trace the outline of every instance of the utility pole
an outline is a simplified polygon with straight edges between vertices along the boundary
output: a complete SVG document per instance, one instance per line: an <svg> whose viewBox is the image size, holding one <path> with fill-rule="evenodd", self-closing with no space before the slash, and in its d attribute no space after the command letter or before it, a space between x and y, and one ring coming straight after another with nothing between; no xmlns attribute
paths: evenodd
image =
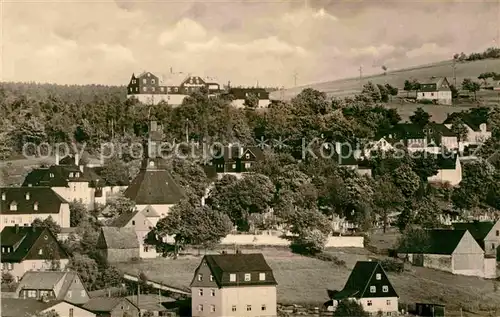
<svg viewBox="0 0 500 317"><path fill-rule="evenodd" d="M456 84L457 86L456 79L456 61L454 57L453 60L452 65L453 73L453 77L455 89L457 87Z"/></svg>
<svg viewBox="0 0 500 317"><path fill-rule="evenodd" d="M362 91L362 66L359 67L359 72L360 88Z"/></svg>

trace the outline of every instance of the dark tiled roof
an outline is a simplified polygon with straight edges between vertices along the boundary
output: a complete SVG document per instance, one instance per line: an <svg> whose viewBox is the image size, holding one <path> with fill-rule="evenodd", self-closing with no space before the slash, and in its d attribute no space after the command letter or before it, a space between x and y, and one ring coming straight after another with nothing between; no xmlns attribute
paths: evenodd
<svg viewBox="0 0 500 317"><path fill-rule="evenodd" d="M13 247L15 251L7 253L2 253L2 262L20 262L26 259L30 253L30 251L35 243L42 237L48 243L57 245L60 258L68 259L68 255L67 254L57 241L56 237L47 228L37 227L24 227L6 226L1 233L1 245L6 246ZM36 252L36 255L30 255L30 258L34 256L38 259L45 259L48 254L39 255Z"/></svg>
<svg viewBox="0 0 500 317"><path fill-rule="evenodd" d="M444 170L452 170L456 169L457 165L457 155L447 155L449 156L442 155L438 155L436 159L437 163L439 169Z"/></svg>
<svg viewBox="0 0 500 317"><path fill-rule="evenodd" d="M272 269L270 268L262 254L225 254L221 255L205 255L204 259L210 268L219 286L250 285L276 285L277 283L272 273ZM229 273L262 273L266 273L266 281L258 281L254 280L247 282L239 280L236 282L229 282Z"/></svg>
<svg viewBox="0 0 500 317"><path fill-rule="evenodd" d="M134 201L138 205L174 204L178 203L184 196L184 192L167 170L150 170L142 169L124 192L124 196Z"/></svg>
<svg viewBox="0 0 500 317"><path fill-rule="evenodd" d="M137 307L131 302L127 298L116 297L99 297L95 298L90 298L90 300L82 306L85 309L94 312L111 312L115 307L124 302L135 307Z"/></svg>
<svg viewBox="0 0 500 317"><path fill-rule="evenodd" d="M55 305L63 301L57 301L43 302L39 300L33 299L7 298L1 298L1 317L19 317L30 316L34 315Z"/></svg>
<svg viewBox="0 0 500 317"><path fill-rule="evenodd" d="M119 228L115 227L101 227L101 233L106 243L107 249L132 249L139 248L139 242L134 228L130 227Z"/></svg>
<svg viewBox="0 0 500 317"><path fill-rule="evenodd" d="M75 272L49 271L27 271L23 276L18 286L18 292L23 289L40 290L55 290L57 284L62 281L61 287L59 291L56 295L56 298L62 300L64 298L72 283L79 275Z"/></svg>
<svg viewBox="0 0 500 317"><path fill-rule="evenodd" d="M447 124L452 124L454 119L456 118L460 118L462 122L468 126L474 131L479 132L480 130L480 125L484 123L485 124L486 124L487 131L491 131L490 127L488 123L488 118L483 116L475 115L472 114L467 112L456 112L448 115L447 119L442 123Z"/></svg>
<svg viewBox="0 0 500 317"><path fill-rule="evenodd" d="M468 230L476 240L477 241L483 240L489 232L490 232L494 225L494 223L492 222L487 221L483 222L475 221L477 222L459 223L452 223L453 228L459 230Z"/></svg>
<svg viewBox="0 0 500 317"><path fill-rule="evenodd" d="M92 187L97 182L104 182L96 173L93 169L85 166L82 173L79 167L70 165L53 165L47 168L41 168L35 169L28 174L25 179L22 186L37 186L60 187L67 187L69 182L90 182ZM72 173L73 177L69 177ZM79 178L75 176L79 174Z"/></svg>
<svg viewBox="0 0 500 317"><path fill-rule="evenodd" d="M447 81L446 77L440 77L438 78L431 78L425 82L424 81L421 85L421 89L418 91L427 92L431 92L441 90L450 90L450 88L448 87L442 87L442 85L447 83Z"/></svg>
<svg viewBox="0 0 500 317"><path fill-rule="evenodd" d="M109 225L111 227L125 227L140 211L136 209L137 210L135 210L131 212L125 212L123 213L112 221Z"/></svg>
<svg viewBox="0 0 500 317"><path fill-rule="evenodd" d="M438 229L433 230L426 230L428 237L427 245L422 247L421 245L419 249L399 249L398 251L402 253L414 253L435 254L439 254L448 255L452 254L463 237L467 230L456 230Z"/></svg>
<svg viewBox="0 0 500 317"><path fill-rule="evenodd" d="M1 187L0 192L3 198L4 193L6 199L1 201L0 206L0 214L54 214L59 213L61 204L69 203L49 187ZM10 206L12 202L16 202L17 206L16 210L10 210ZM35 203L37 203L38 210L34 210ZM29 194L29 200L26 199L26 194Z"/></svg>

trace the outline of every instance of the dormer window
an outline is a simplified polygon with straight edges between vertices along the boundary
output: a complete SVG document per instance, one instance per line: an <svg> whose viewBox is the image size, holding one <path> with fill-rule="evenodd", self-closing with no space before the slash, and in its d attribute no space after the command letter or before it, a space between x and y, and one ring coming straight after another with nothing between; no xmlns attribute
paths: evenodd
<svg viewBox="0 0 500 317"><path fill-rule="evenodd" d="M250 273L246 273L244 277L244 280L247 281L251 281L251 274Z"/></svg>
<svg viewBox="0 0 500 317"><path fill-rule="evenodd" d="M236 274L230 274L230 282L236 282Z"/></svg>
<svg viewBox="0 0 500 317"><path fill-rule="evenodd" d="M203 275L202 274L198 274L197 279L198 281L202 281L203 279Z"/></svg>
<svg viewBox="0 0 500 317"><path fill-rule="evenodd" d="M261 281L265 281L265 275L267 274L263 273L259 273L259 280Z"/></svg>
<svg viewBox="0 0 500 317"><path fill-rule="evenodd" d="M77 172L75 175L75 176L77 179L80 175L81 174Z"/></svg>
<svg viewBox="0 0 500 317"><path fill-rule="evenodd" d="M49 176L50 178L54 178L54 174L52 173L50 173Z"/></svg>
<svg viewBox="0 0 500 317"><path fill-rule="evenodd" d="M38 209L38 202L35 202L33 208L36 212Z"/></svg>
<svg viewBox="0 0 500 317"><path fill-rule="evenodd" d="M381 280L381 275L382 274L378 273L376 275L376 280Z"/></svg>
<svg viewBox="0 0 500 317"><path fill-rule="evenodd" d="M73 178L74 176L73 172L70 172L69 175L70 178Z"/></svg>
<svg viewBox="0 0 500 317"><path fill-rule="evenodd" d="M29 200L30 199L30 195L31 194L27 193L25 195L26 200Z"/></svg>
<svg viewBox="0 0 500 317"><path fill-rule="evenodd" d="M10 210L12 211L16 211L17 209L17 204L16 202L12 202L10 205Z"/></svg>
<svg viewBox="0 0 500 317"><path fill-rule="evenodd" d="M2 201L5 201L6 199L6 193L2 193Z"/></svg>

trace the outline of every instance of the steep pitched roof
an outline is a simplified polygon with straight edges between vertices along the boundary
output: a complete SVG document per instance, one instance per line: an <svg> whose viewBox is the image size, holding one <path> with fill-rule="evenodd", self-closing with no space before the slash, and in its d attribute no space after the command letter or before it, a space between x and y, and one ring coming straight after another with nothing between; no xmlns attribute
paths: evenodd
<svg viewBox="0 0 500 317"><path fill-rule="evenodd" d="M130 227L116 228L118 227L101 227L101 234L105 242L108 249L130 249L139 248L139 244L137 236L134 228Z"/></svg>
<svg viewBox="0 0 500 317"><path fill-rule="evenodd" d="M400 248L398 251L402 253L433 254L451 255L454 251L463 237L467 230L459 230L437 229L427 230L426 231L428 238L426 242L427 246L418 246L407 248Z"/></svg>
<svg viewBox="0 0 500 317"><path fill-rule="evenodd" d="M22 186L37 186L60 187L68 187L68 182L89 182L91 187L96 185L94 184L101 182L104 184L104 180L91 168L84 166L82 172L79 167L72 165L53 165L47 168L41 168L35 169L28 174L23 182Z"/></svg>
<svg viewBox="0 0 500 317"><path fill-rule="evenodd" d="M83 308L93 312L111 312L115 307L124 302L133 306L136 307L131 301L126 298L118 297L99 297L95 298L90 298L89 301L82 306Z"/></svg>
<svg viewBox="0 0 500 317"><path fill-rule="evenodd" d="M368 290L369 292L369 287L376 272L385 275L383 283L389 288L387 293L384 293L383 297L398 297L398 296L387 277L387 275L378 261L358 261L352 271L343 289L334 295L334 299L341 299L354 297L357 298L361 298L366 297ZM372 295L367 297L373 297Z"/></svg>
<svg viewBox="0 0 500 317"><path fill-rule="evenodd" d="M150 205L148 205L141 211L147 218L150 217L160 217L159 213Z"/></svg>
<svg viewBox="0 0 500 317"><path fill-rule="evenodd" d="M67 204L68 202L49 187L2 187L0 190L2 197L0 204L0 214L58 214L60 211L61 204ZM16 210L10 210L10 206L14 201L16 204ZM30 199L26 199L28 194ZM2 199L5 194L5 200ZM35 211L35 204L37 208Z"/></svg>
<svg viewBox="0 0 500 317"><path fill-rule="evenodd" d="M124 196L134 201L138 205L177 204L184 196L184 192L168 171L159 169L157 170L152 170L142 169L124 192Z"/></svg>
<svg viewBox="0 0 500 317"><path fill-rule="evenodd" d="M49 243L57 245L58 250L58 254L61 259L67 259L68 255L60 245L56 238L49 229L40 227L32 227L6 226L2 231L0 235L1 239L1 246L14 248L12 252L2 252L1 262L20 262L26 259L34 245L41 237ZM43 259L48 255L44 254L41 256L36 255L37 259ZM30 258L34 256L31 254Z"/></svg>
<svg viewBox="0 0 500 317"><path fill-rule="evenodd" d="M449 114L445 121L442 123L447 124L452 124L453 120L458 117L459 118L460 118L462 122L472 129L473 131L478 132L482 130L480 128L481 124L486 124L486 129L487 131L491 131L490 127L488 123L488 118L484 116L476 115L466 112L456 112Z"/></svg>
<svg viewBox="0 0 500 317"><path fill-rule="evenodd" d="M109 225L111 227L125 227L140 211L136 209L136 210L129 212L125 212L123 213L112 221Z"/></svg>
<svg viewBox="0 0 500 317"><path fill-rule="evenodd" d="M447 77L434 77L421 84L421 86L420 91L425 92L430 92L442 90L450 90L448 82L446 78Z"/></svg>
<svg viewBox="0 0 500 317"><path fill-rule="evenodd" d="M482 241L492 229L495 223L494 222L486 221L482 222L477 221L473 222L459 223L452 223L453 228L457 230L468 230L477 242L478 241Z"/></svg>
<svg viewBox="0 0 500 317"><path fill-rule="evenodd" d="M206 261L216 281L219 286L244 285L276 285L277 283L272 273L272 270L262 254L224 254L220 255L205 255L202 261ZM234 273L251 273L253 272L266 273L266 277L265 281L252 280L247 282L240 280L236 282L231 282L229 279L229 274Z"/></svg>
<svg viewBox="0 0 500 317"><path fill-rule="evenodd" d="M66 272L58 271L27 271L23 276L19 284L16 293L24 289L37 290L55 290L56 285L62 280L62 284L59 292L55 294L57 299L62 300L65 296L69 288L74 280L79 277L76 272L64 271Z"/></svg>
<svg viewBox="0 0 500 317"><path fill-rule="evenodd" d="M455 154L453 155L438 155L436 161L439 169L444 170L455 170L457 167L457 163L459 164L458 160L458 156Z"/></svg>

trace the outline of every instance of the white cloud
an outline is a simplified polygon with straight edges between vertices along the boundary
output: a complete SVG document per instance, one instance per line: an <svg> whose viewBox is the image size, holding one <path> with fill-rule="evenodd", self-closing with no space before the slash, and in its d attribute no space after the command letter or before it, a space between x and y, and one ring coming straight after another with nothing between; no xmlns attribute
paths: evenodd
<svg viewBox="0 0 500 317"><path fill-rule="evenodd" d="M391 45L383 44L379 46L370 46L359 48L351 48L350 52L354 57L365 56L379 57L388 55L392 53L396 50L396 47L395 47Z"/></svg>
<svg viewBox="0 0 500 317"><path fill-rule="evenodd" d="M105 55L102 57L112 60L116 60L128 62L132 62L134 61L134 57L132 52L128 49L120 45L111 45L102 43L95 46L95 48L99 51Z"/></svg>
<svg viewBox="0 0 500 317"><path fill-rule="evenodd" d="M184 41L199 41L207 38L207 32L203 26L196 22L190 19L185 18L180 21L175 25L173 29L167 30L161 33L158 39L159 45L165 46L176 43Z"/></svg>
<svg viewBox="0 0 500 317"><path fill-rule="evenodd" d="M445 55L451 53L445 48L441 47L435 43L425 43L420 47L407 52L406 56L410 58L414 58L423 56L428 55Z"/></svg>

